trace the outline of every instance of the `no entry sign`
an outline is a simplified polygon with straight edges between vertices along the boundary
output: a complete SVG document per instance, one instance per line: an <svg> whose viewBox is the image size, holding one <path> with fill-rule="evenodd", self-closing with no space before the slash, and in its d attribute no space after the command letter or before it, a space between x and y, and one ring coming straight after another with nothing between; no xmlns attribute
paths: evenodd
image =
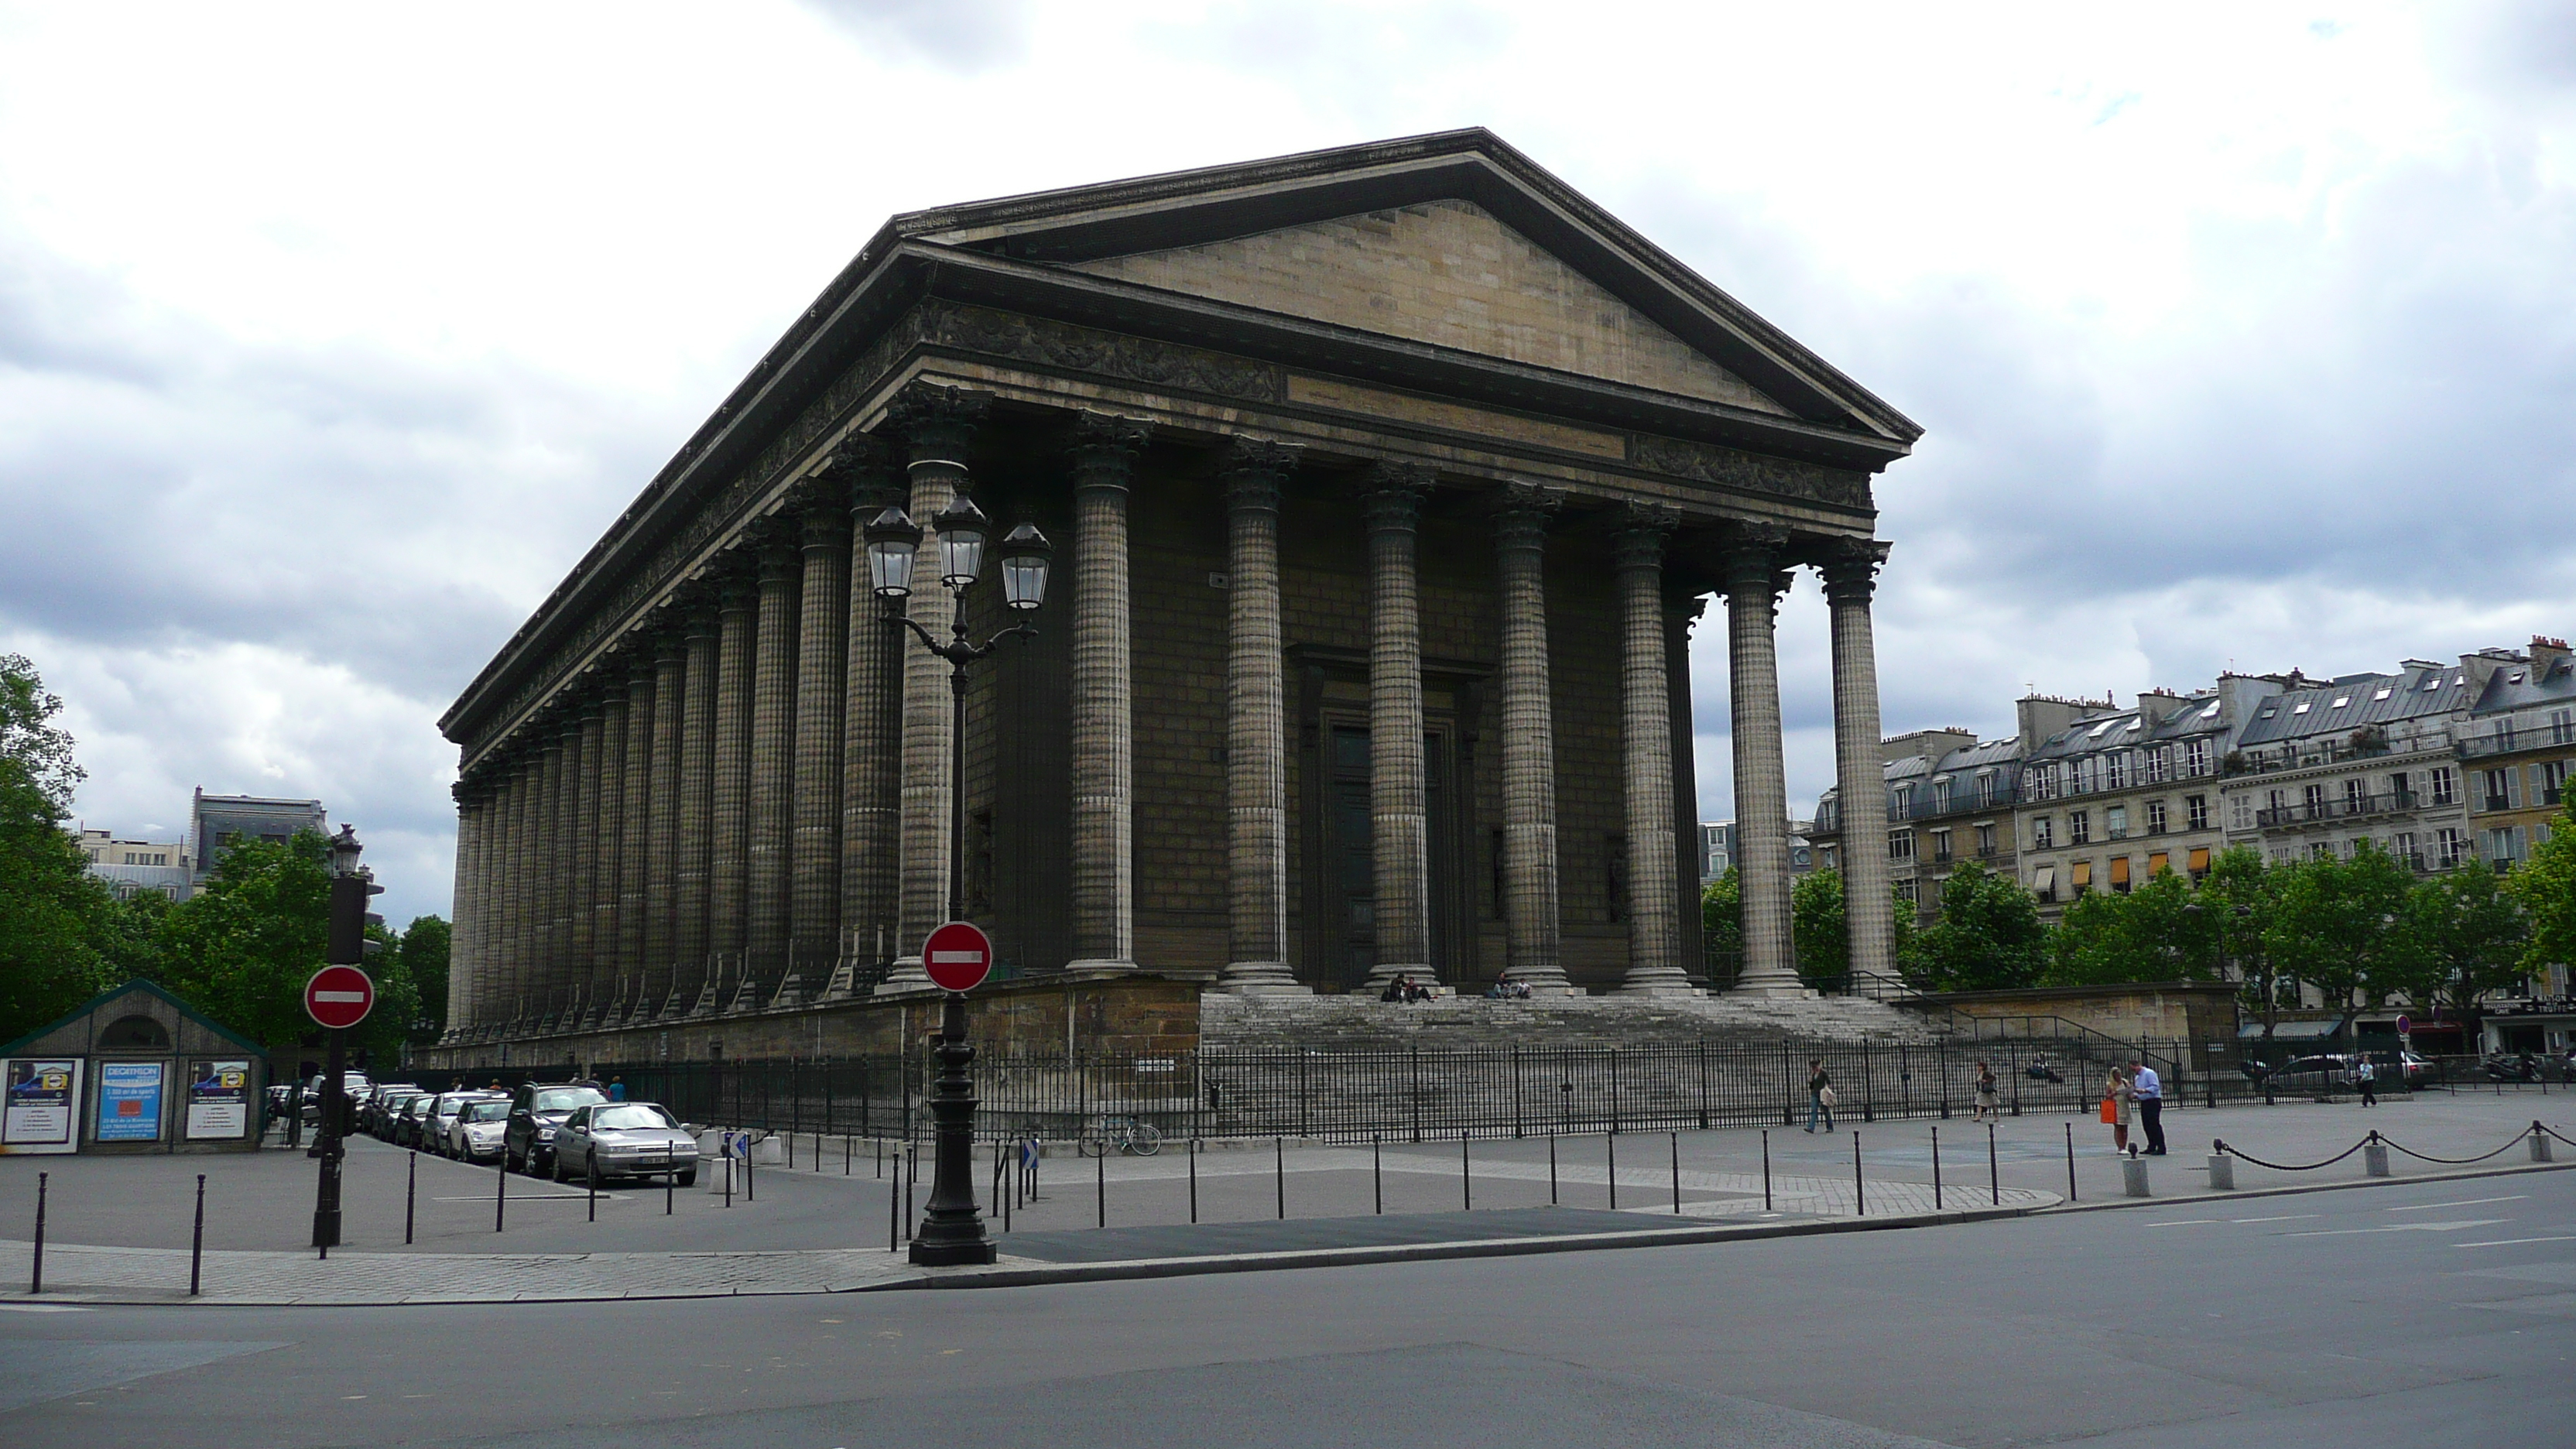
<svg viewBox="0 0 2576 1449"><path fill-rule="evenodd" d="M308 982L304 995L304 1003L309 1015L321 1026L336 1029L351 1027L363 1020L372 1009L375 993L373 982L364 971L354 966L332 965L320 970Z"/></svg>
<svg viewBox="0 0 2576 1449"><path fill-rule="evenodd" d="M953 921L934 929L924 946L924 969L935 984L949 991L966 992L981 984L989 973L993 956L990 940L982 930L969 922Z"/></svg>

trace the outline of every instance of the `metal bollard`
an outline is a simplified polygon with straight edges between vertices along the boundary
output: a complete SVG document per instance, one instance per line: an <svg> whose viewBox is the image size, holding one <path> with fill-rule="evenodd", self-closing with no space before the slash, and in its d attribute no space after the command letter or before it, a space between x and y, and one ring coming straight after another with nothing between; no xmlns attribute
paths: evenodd
<svg viewBox="0 0 2576 1449"><path fill-rule="evenodd" d="M1607 1166L1609 1206L1612 1211L1617 1211L1617 1187L1615 1155L1615 1133L1605 1134L1605 1150Z"/></svg>
<svg viewBox="0 0 2576 1449"><path fill-rule="evenodd" d="M406 1196L405 1244L411 1246L414 1242L417 1163L417 1151L410 1153L407 1173ZM199 1177L199 1207L200 1229L202 1221L203 1176Z"/></svg>
<svg viewBox="0 0 2576 1449"><path fill-rule="evenodd" d="M190 1296L200 1296L204 1220L205 1174L197 1174L197 1181L191 1255ZM410 1241L407 1213L407 1228L406 1243Z"/></svg>
<svg viewBox="0 0 2576 1449"><path fill-rule="evenodd" d="M34 1234L30 1294L40 1294L43 1290L43 1260L45 1237L49 1172L39 1172L39 1190Z"/></svg>
<svg viewBox="0 0 2576 1449"><path fill-rule="evenodd" d="M1856 1216L1865 1215L1865 1183L1862 1167L1862 1151L1861 1134L1856 1128L1852 1134L1854 1158L1856 1196Z"/></svg>
<svg viewBox="0 0 2576 1449"><path fill-rule="evenodd" d="M1462 1128L1461 1141L1462 1211L1472 1211L1472 1194L1471 1167L1469 1153L1469 1139Z"/></svg>
<svg viewBox="0 0 2576 1449"><path fill-rule="evenodd" d="M1988 1123L1989 1135L1990 1194L1993 1206L2000 1206L1999 1169L1996 1144L1996 1133L1995 1124Z"/></svg>
<svg viewBox="0 0 2576 1449"><path fill-rule="evenodd" d="M1373 1212L1383 1214L1381 1143L1379 1136L1372 1134L1372 1162ZM1551 1137L1551 1155L1553 1152L1553 1141Z"/></svg>
<svg viewBox="0 0 2576 1449"><path fill-rule="evenodd" d="M1671 1135L1671 1154L1673 1205L1673 1212L1678 1216L1682 1211L1682 1198L1678 1146L1678 1134L1676 1130Z"/></svg>
<svg viewBox="0 0 2576 1449"><path fill-rule="evenodd" d="M1095 1158L1096 1174L1096 1196L1098 1217L1097 1226L1105 1228L1106 1223L1105 1208L1105 1163L1108 1147L1104 1140L1099 1155Z"/></svg>
<svg viewBox="0 0 2576 1449"><path fill-rule="evenodd" d="M505 1151L496 1164L495 1233L503 1232L505 1214L508 1165Z"/></svg>
<svg viewBox="0 0 2576 1449"><path fill-rule="evenodd" d="M1193 1137L1188 1140L1188 1178L1190 1222L1195 1225L1198 1220L1198 1193L1196 1173L1197 1138Z"/></svg>
<svg viewBox="0 0 2576 1449"><path fill-rule="evenodd" d="M674 1213L674 1197L676 1185L675 1156L675 1145L665 1141L665 1169L664 1173L666 1190L666 1217Z"/></svg>
<svg viewBox="0 0 2576 1449"><path fill-rule="evenodd" d="M1275 1177L1277 1193L1277 1218L1284 1221L1285 1216L1284 1199L1284 1138L1274 1136Z"/></svg>
<svg viewBox="0 0 2576 1449"><path fill-rule="evenodd" d="M1764 1200L1766 1213L1773 1211L1773 1195L1770 1158L1768 1148L1768 1133L1766 1128L1761 1131L1761 1147Z"/></svg>
<svg viewBox="0 0 2576 1449"><path fill-rule="evenodd" d="M2146 1163L2133 1146L2130 1153L2122 1162L2124 1194L2130 1197L2143 1198L2151 1196Z"/></svg>
<svg viewBox="0 0 2576 1449"><path fill-rule="evenodd" d="M2071 1122L2066 1125L2066 1156L2069 1190L2067 1196L2069 1203L2077 1200L2076 1166L2072 1141L2072 1126Z"/></svg>
<svg viewBox="0 0 2576 1449"><path fill-rule="evenodd" d="M596 1208L599 1179L595 1157L586 1162L585 1171L588 1222L596 1223Z"/></svg>
<svg viewBox="0 0 2576 1449"><path fill-rule="evenodd" d="M901 1205L901 1193L899 1181L889 1181L889 1252L900 1251L900 1240L902 1216ZM882 1157L880 1153L880 1175L882 1175Z"/></svg>
<svg viewBox="0 0 2576 1449"><path fill-rule="evenodd" d="M2231 1192L2235 1190L2234 1159L2223 1151L2213 1150L2207 1157L2210 1190Z"/></svg>
<svg viewBox="0 0 2576 1449"><path fill-rule="evenodd" d="M1557 1160L1557 1134L1551 1131L1548 1135L1548 1158L1551 1207L1559 1204Z"/></svg>

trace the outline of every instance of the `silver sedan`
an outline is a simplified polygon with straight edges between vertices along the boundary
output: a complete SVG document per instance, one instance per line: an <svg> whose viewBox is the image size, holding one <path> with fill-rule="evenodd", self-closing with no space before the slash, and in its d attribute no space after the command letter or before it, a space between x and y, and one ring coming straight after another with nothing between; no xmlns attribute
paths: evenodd
<svg viewBox="0 0 2576 1449"><path fill-rule="evenodd" d="M696 1144L667 1110L651 1102L610 1102L575 1109L558 1130L551 1159L555 1180L583 1179L594 1172L602 1180L625 1176L657 1176L670 1172L681 1187L694 1185L698 1154Z"/></svg>

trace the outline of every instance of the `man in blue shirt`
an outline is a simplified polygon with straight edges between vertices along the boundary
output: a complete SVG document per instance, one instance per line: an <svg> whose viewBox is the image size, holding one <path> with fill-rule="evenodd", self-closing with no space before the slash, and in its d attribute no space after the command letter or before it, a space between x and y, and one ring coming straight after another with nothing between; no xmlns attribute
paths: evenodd
<svg viewBox="0 0 2576 1449"><path fill-rule="evenodd" d="M2162 1102L2160 1076L2140 1058L2133 1057L2131 1064L2135 1101L2147 1140L2146 1155L2166 1155L2166 1141L2160 1122Z"/></svg>

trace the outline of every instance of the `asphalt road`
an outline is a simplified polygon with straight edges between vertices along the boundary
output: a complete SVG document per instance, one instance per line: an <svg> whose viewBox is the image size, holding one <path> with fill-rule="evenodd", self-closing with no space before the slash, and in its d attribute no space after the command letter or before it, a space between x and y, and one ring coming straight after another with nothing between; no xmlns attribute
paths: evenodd
<svg viewBox="0 0 2576 1449"><path fill-rule="evenodd" d="M2102 1445L2565 1446L2576 1423L2576 1174L2553 1173L2028 1218L1980 1225L1682 1248L1000 1290L589 1305L315 1310L169 1308L0 1313L0 1442L62 1448L182 1444L909 1445L1468 1445Z"/></svg>

